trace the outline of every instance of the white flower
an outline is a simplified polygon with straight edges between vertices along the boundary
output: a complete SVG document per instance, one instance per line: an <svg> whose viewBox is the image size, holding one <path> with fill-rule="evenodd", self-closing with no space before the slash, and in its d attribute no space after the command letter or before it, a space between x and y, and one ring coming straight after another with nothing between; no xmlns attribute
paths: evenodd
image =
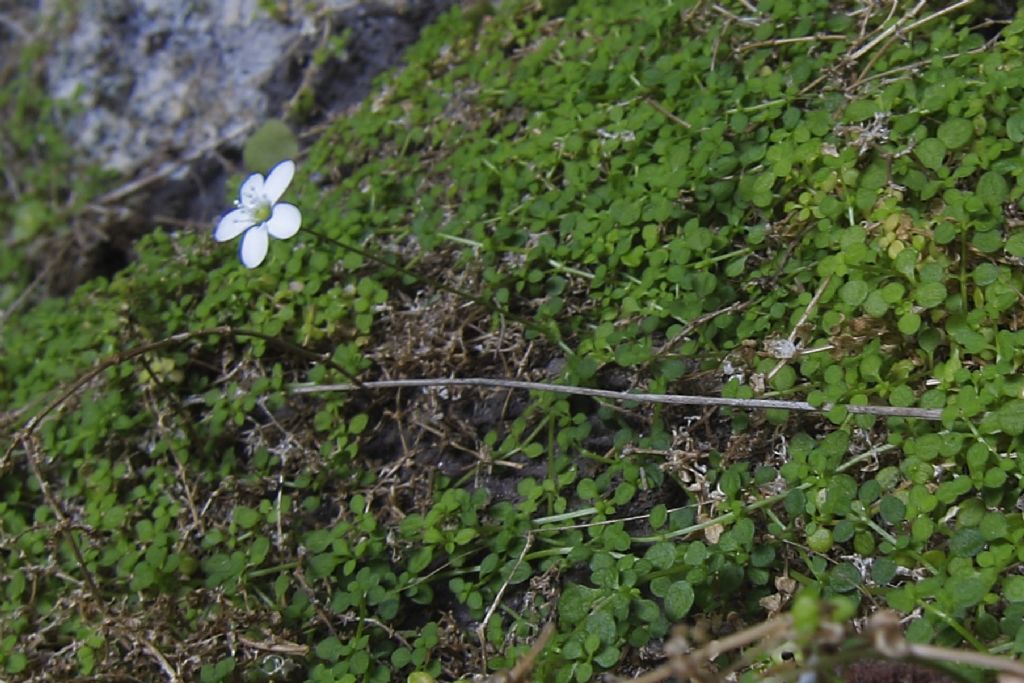
<svg viewBox="0 0 1024 683"><path fill-rule="evenodd" d="M259 173L250 175L241 186L240 199L235 202L236 208L222 217L213 231L213 238L220 243L242 235L238 257L247 268L255 268L263 262L267 254L270 236L279 239L287 239L295 235L301 225L301 212L294 205L277 202L292 180L295 170L294 162L287 160L276 165L268 174L266 179Z"/></svg>

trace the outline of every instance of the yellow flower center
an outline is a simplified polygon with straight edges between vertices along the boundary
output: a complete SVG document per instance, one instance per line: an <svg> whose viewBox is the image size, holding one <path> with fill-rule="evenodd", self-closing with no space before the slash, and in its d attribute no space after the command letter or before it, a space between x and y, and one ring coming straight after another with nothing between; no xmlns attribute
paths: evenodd
<svg viewBox="0 0 1024 683"><path fill-rule="evenodd" d="M258 224L266 222L271 215L271 206L267 203L262 203L252 209L251 214L252 219Z"/></svg>

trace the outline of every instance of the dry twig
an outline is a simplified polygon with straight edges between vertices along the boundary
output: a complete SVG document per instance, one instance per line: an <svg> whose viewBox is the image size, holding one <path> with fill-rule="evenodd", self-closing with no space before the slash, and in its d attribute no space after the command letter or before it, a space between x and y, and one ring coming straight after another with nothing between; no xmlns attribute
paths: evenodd
<svg viewBox="0 0 1024 683"><path fill-rule="evenodd" d="M533 535L528 535L523 548L508 576L496 595L483 620L477 630L477 636L480 641L482 670L487 671L487 653L486 630L488 625L503 597L505 592L509 585L513 576L521 564L533 541Z"/></svg>
<svg viewBox="0 0 1024 683"><path fill-rule="evenodd" d="M745 409L776 409L806 412L826 413L838 406L831 404L814 406L806 402L769 399L747 399L671 394L633 393L573 386L492 378L424 378L369 381L357 385L353 384L295 385L290 388L292 394L307 394L415 387L441 387L470 386L541 391L644 403L730 407ZM867 405L842 405L849 413L871 415L883 417L900 417L939 421L942 417L942 410L907 407Z"/></svg>
<svg viewBox="0 0 1024 683"><path fill-rule="evenodd" d="M712 672L712 663L723 653L750 647L764 652L768 648L782 641L793 641L805 649L802 673L834 672L854 662L879 659L927 667L941 672L943 663L977 667L1012 677L1024 677L1024 664L1013 659L980 652L913 643L907 640L901 630L899 617L891 611L883 610L871 615L861 634L853 632L849 625L823 619L814 633L810 635L798 633L789 614L767 620L724 638L712 641L696 649L692 649L683 630L677 632L666 644L669 662L633 679L630 683L658 683L665 680L714 681L719 682L727 680L724 675ZM837 650L835 654L820 656L821 645L829 645ZM789 669L782 680L790 680L802 671Z"/></svg>

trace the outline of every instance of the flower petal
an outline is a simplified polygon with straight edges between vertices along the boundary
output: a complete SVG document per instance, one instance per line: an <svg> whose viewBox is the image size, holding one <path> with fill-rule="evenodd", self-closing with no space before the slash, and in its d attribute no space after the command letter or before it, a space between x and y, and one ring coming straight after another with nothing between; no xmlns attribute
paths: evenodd
<svg viewBox="0 0 1024 683"><path fill-rule="evenodd" d="M275 204L271 218L265 223L270 235L278 239L287 239L295 235L301 224L301 214L298 208L290 204L285 203Z"/></svg>
<svg viewBox="0 0 1024 683"><path fill-rule="evenodd" d="M255 268L261 264L265 258L268 250L269 237L265 224L251 228L245 233L242 239L239 250L239 257L242 264L248 268Z"/></svg>
<svg viewBox="0 0 1024 683"><path fill-rule="evenodd" d="M221 242L233 239L255 224L248 209L236 209L231 211L222 217L214 229L213 233L213 237L216 241Z"/></svg>
<svg viewBox="0 0 1024 683"><path fill-rule="evenodd" d="M242 208L253 210L265 201L265 187L263 175L256 173L249 176L244 182L240 190L240 200Z"/></svg>
<svg viewBox="0 0 1024 683"><path fill-rule="evenodd" d="M275 203L283 194L289 185L294 175L295 169L295 165L293 161L287 160L279 163L268 174L263 190L264 195L271 204Z"/></svg>

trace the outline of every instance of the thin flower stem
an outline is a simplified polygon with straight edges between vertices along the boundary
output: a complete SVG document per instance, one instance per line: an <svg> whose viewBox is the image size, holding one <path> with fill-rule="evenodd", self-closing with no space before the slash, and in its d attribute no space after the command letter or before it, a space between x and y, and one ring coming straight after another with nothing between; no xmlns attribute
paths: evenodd
<svg viewBox="0 0 1024 683"><path fill-rule="evenodd" d="M649 97L644 100L647 104L674 123L684 128L688 129L692 128L692 124L680 118L655 99Z"/></svg>
<svg viewBox="0 0 1024 683"><path fill-rule="evenodd" d="M984 644L973 634L949 614L935 605L926 601L922 598L918 598L916 602L922 609L933 614L949 627L955 631L966 641L979 652L986 650Z"/></svg>
<svg viewBox="0 0 1024 683"><path fill-rule="evenodd" d="M726 253L717 255L712 257L708 257L688 265L689 269L703 269L720 262L732 258L751 254L754 250L749 246Z"/></svg>
<svg viewBox="0 0 1024 683"><path fill-rule="evenodd" d="M483 244L477 241L471 239L442 232L437 234L441 238L461 245L471 247L474 249L479 250L483 248Z"/></svg>
<svg viewBox="0 0 1024 683"><path fill-rule="evenodd" d="M488 671L487 652L487 643L486 634L488 625L501 602L505 592L511 583L512 579L533 543L533 535L528 533L524 546L511 570L496 595L483 620L475 631L480 645L481 671Z"/></svg>
<svg viewBox="0 0 1024 683"><path fill-rule="evenodd" d="M553 267L569 274L577 276L589 280L593 280L596 276L589 272L576 268L567 265L554 259L549 259L548 263Z"/></svg>

